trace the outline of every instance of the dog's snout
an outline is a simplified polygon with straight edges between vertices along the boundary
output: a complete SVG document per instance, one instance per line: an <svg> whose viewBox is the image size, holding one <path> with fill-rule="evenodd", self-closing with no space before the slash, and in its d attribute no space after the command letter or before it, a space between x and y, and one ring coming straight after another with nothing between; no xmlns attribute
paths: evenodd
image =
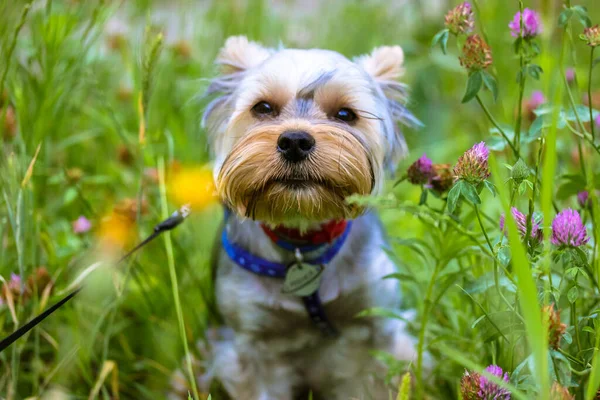
<svg viewBox="0 0 600 400"><path fill-rule="evenodd" d="M298 162L304 160L315 146L315 140L309 133L302 131L286 131L280 135L277 144L277 149L283 156L287 160L291 162Z"/></svg>

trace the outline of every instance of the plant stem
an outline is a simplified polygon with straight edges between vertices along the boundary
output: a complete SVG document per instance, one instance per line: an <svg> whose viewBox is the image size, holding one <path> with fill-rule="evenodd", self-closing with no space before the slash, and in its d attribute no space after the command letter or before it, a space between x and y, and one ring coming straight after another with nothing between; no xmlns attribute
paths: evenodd
<svg viewBox="0 0 600 400"><path fill-rule="evenodd" d="M195 399L200 399L197 387L196 380L193 370L191 356L188 345L185 330L185 325L179 295L179 290L177 277L175 269L174 254L170 230L163 233L170 277L173 296L181 339L184 349L189 377L192 388L192 392ZM166 194L165 175L165 171L164 158L159 158L157 166L159 178L161 203L161 208L162 218L165 219L169 217Z"/></svg>
<svg viewBox="0 0 600 400"><path fill-rule="evenodd" d="M475 213L481 229L483 233L490 250L494 256L495 258L495 253L493 247L493 246L485 229L482 221L480 215L479 210L477 205L474 205L474 207Z"/></svg>
<svg viewBox="0 0 600 400"><path fill-rule="evenodd" d="M437 260L434 270L428 285L423 303L423 311L421 325L419 332L419 339L417 347L417 363L416 370L417 392L416 398L424 398L423 371L423 355L426 329L431 308L431 298L433 294L433 289L437 282L437 277L439 273L443 268L444 264L441 260Z"/></svg>
<svg viewBox="0 0 600 400"><path fill-rule="evenodd" d="M514 154L516 159L520 159L519 151L517 150L504 131L499 125L482 101L479 95L476 95L475 97L484 112L492 124L495 126L511 148Z"/></svg>
<svg viewBox="0 0 600 400"><path fill-rule="evenodd" d="M525 62L523 52L523 34L524 30L523 21L524 6L522 0L519 1L520 15L520 30L519 55L519 63L520 67L519 74L519 93L517 113L517 118L516 122L515 129L514 145L518 152L520 149L521 127L522 121L522 105L525 83L526 79L526 75L524 71Z"/></svg>
<svg viewBox="0 0 600 400"><path fill-rule="evenodd" d="M595 143L595 126L594 128L595 122L593 116L592 92L592 74L594 58L594 53L595 47L591 47L590 56L590 61L588 81L588 102L590 117L590 126L592 138L592 142Z"/></svg>

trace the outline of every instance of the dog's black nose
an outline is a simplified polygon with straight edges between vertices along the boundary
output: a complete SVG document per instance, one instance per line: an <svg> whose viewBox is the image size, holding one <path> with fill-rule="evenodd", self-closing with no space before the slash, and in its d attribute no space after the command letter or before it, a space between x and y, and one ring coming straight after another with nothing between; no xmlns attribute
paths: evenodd
<svg viewBox="0 0 600 400"><path fill-rule="evenodd" d="M286 131L280 135L277 143L279 152L281 152L285 159L291 162L298 162L304 160L315 146L315 140L309 133L302 131Z"/></svg>

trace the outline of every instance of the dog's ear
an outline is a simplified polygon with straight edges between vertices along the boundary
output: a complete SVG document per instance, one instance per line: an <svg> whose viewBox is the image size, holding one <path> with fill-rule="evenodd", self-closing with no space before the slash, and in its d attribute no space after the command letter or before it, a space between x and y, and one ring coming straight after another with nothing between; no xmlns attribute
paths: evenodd
<svg viewBox="0 0 600 400"><path fill-rule="evenodd" d="M220 65L222 74L230 74L243 71L256 66L269 57L270 51L256 42L251 41L245 36L234 36L227 39L215 62Z"/></svg>
<svg viewBox="0 0 600 400"><path fill-rule="evenodd" d="M357 61L368 74L375 80L380 82L391 81L395 80L401 77L404 73L403 62L404 64L404 52L400 46L382 46L374 49L370 54L359 57Z"/></svg>
<svg viewBox="0 0 600 400"><path fill-rule="evenodd" d="M397 80L404 75L404 52L400 46L383 46L375 48L370 54L358 57L355 61L374 81L385 98L385 104L391 118L387 118L382 121L384 132L388 140L388 148L385 159L385 164L393 171L399 160L406 156L408 151L404 137L398 123L407 126L421 125L419 121L406 109L407 93L406 86Z"/></svg>
<svg viewBox="0 0 600 400"><path fill-rule="evenodd" d="M202 125L208 129L212 133L216 133L222 128L229 117L232 95L245 75L246 71L258 65L268 58L271 54L272 50L266 48L255 42L249 40L244 36L234 36L227 39L223 47L220 51L215 62L220 68L219 75L212 79L203 97L212 97L217 94L208 104L205 108L202 119Z"/></svg>

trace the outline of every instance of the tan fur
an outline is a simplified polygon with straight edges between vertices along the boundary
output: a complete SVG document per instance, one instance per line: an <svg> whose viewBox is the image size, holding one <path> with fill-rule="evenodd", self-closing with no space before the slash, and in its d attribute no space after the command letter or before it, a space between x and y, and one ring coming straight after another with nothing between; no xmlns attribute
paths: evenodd
<svg viewBox="0 0 600 400"><path fill-rule="evenodd" d="M237 72L251 68L259 64L269 57L269 51L257 43L250 41L244 36L233 36L228 38L218 56L216 62L222 66L222 72L226 74L230 73Z"/></svg>
<svg viewBox="0 0 600 400"><path fill-rule="evenodd" d="M374 49L370 55L359 58L359 63L374 79L382 81L388 81L395 80L401 77L404 73L403 62L404 64L404 52L400 46L383 46Z"/></svg>
<svg viewBox="0 0 600 400"><path fill-rule="evenodd" d="M354 218L362 212L362 208L345 203L345 198L352 194L370 194L373 183L373 179L367 154L364 148L356 138L344 130L330 125L289 122L281 125L260 126L251 130L235 144L224 163L217 180L217 189L222 200L227 203L241 214L251 218L272 223L281 223L291 219L299 219L323 221L335 218ZM310 133L318 143L314 151L301 168L290 168L277 152L277 139L284 130L304 130ZM293 189L281 181L286 179L307 179L307 183L304 188Z"/></svg>

